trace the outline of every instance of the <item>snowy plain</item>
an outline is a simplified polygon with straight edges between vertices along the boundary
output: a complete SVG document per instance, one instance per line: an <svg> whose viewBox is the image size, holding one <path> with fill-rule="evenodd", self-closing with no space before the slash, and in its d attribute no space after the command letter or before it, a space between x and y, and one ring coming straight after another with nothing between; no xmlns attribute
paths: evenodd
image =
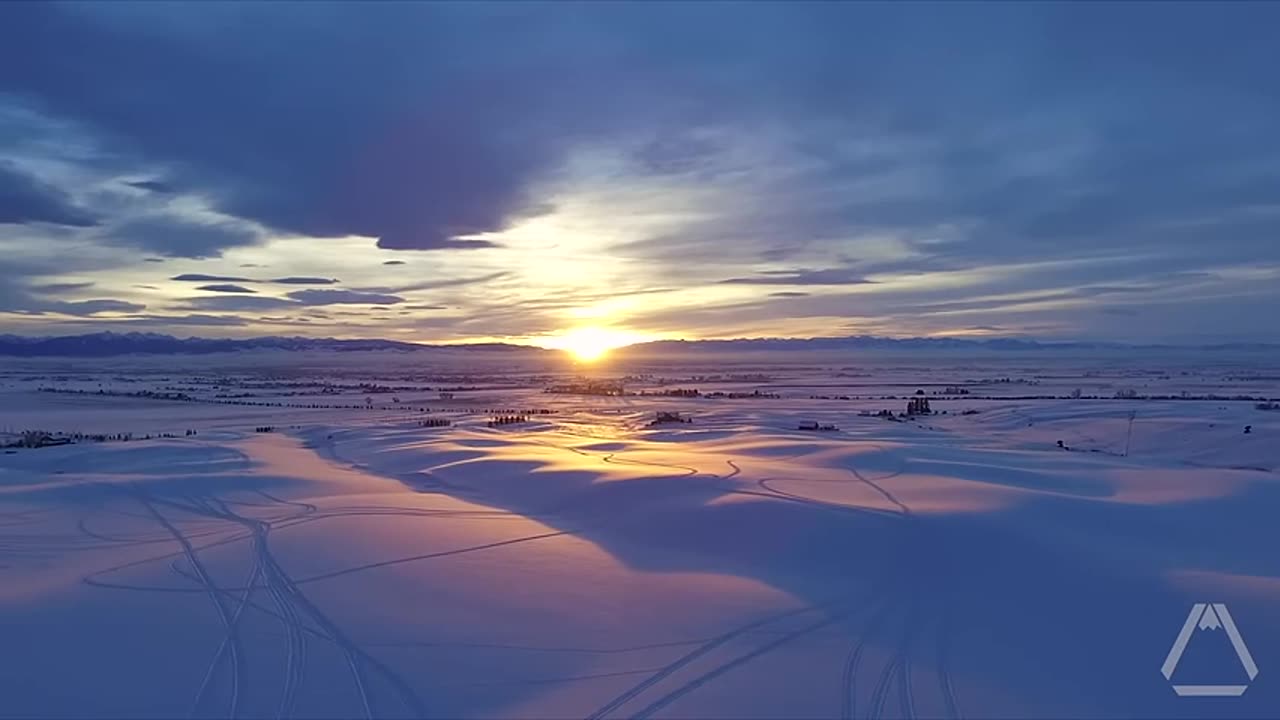
<svg viewBox="0 0 1280 720"><path fill-rule="evenodd" d="M0 454L0 717L841 717L1277 717L1280 710L1280 411L1259 409L1259 398L1280 398L1280 363L1258 356L1014 356L913 358L749 357L619 361L592 367L511 355L423 357L363 354L117 358L100 361L4 360L0 366L0 445L28 430L133 436ZM1170 680L1160 671L1194 603L1225 604L1259 671L1251 680L1223 632L1198 631ZM626 380L622 396L545 392L580 376ZM1247 684L1240 697L1179 697L1176 684ZM919 390L934 413L890 420L872 413L900 413ZM692 422L650 425L657 412L678 412ZM526 415L527 421L490 428L498 415ZM809 422L837 425L835 431L800 431ZM700 390L695 398L660 394L679 388Z"/></svg>

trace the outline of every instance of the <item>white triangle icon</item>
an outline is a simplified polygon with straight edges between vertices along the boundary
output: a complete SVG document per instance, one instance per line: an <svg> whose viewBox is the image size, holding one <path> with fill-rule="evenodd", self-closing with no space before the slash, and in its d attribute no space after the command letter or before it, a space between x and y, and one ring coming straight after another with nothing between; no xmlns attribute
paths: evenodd
<svg viewBox="0 0 1280 720"><path fill-rule="evenodd" d="M1258 669L1225 604L1221 603L1196 603L1192 608L1162 667L1163 676L1170 680L1193 633L1197 628L1201 630L1225 630L1250 682L1257 677ZM1173 689L1179 696L1241 696L1249 685L1186 685L1174 684Z"/></svg>

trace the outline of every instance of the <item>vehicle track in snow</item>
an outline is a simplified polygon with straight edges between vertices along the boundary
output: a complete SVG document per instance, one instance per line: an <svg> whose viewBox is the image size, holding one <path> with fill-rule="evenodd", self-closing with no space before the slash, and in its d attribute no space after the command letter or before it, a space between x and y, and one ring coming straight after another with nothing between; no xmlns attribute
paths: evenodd
<svg viewBox="0 0 1280 720"><path fill-rule="evenodd" d="M857 672L868 641L879 625L892 610L893 605L886 600L881 606L868 620L846 657L841 682L842 693L841 702L841 720L851 720L855 717L857 696L856 690Z"/></svg>
<svg viewBox="0 0 1280 720"><path fill-rule="evenodd" d="M586 716L587 720L600 720L667 678L699 659L736 638L746 635L760 628L785 619L821 610L825 606L819 605L812 605L770 615L748 623L716 636L678 658L633 687L612 699Z"/></svg>
<svg viewBox="0 0 1280 720"><path fill-rule="evenodd" d="M646 705L630 717L640 719L647 718L676 700L721 676L788 643L841 621L851 610L845 610L786 634L735 658L689 681Z"/></svg>
<svg viewBox="0 0 1280 720"><path fill-rule="evenodd" d="M393 516L479 520L525 520L525 518L506 511L470 511L399 508L392 506L344 506L288 516L284 520L270 520L272 528L278 530L327 519L362 516ZM393 559L344 569L296 580L296 584L305 584L363 570L432 558L483 550L562 535L575 534L575 531L560 531L513 538L491 543ZM184 552L180 550L131 561L98 570L85 576L81 581L87 585L112 589L183 593L200 592L191 588L148 586L113 582L101 578L121 571L184 556ZM253 539L253 531L226 536L224 531L208 531L205 535L225 535L217 540L192 547L197 551L211 549Z"/></svg>
<svg viewBox="0 0 1280 720"><path fill-rule="evenodd" d="M182 546L182 552L127 564L131 566L177 556L184 557L191 568L190 572L177 568L179 574L200 584L202 591L210 595L227 632L211 663L196 697L192 712L197 712L223 657L229 655L232 667L231 716L239 715L243 668L239 623L245 610L252 607L278 619L286 632L286 663L277 717L289 717L294 713L305 670L305 635L315 635L338 646L351 672L356 694L365 717L372 718L378 711L368 685L367 667L382 678L395 690L406 710L416 716L426 715L425 707L410 686L396 673L357 645L301 591L273 554L267 538L273 522L238 514L225 500L189 495L184 501L155 497L135 487L133 494ZM199 550L246 539L252 539L254 566L249 579L241 589L216 586L199 557ZM199 517L220 520L244 527L248 532L197 549L156 507L163 506ZM271 596L276 612L253 602L252 595L260 579ZM302 511L285 517L291 520L314 512L314 506L304 503L290 503ZM237 603L234 614L227 613L225 603ZM303 617L315 624L315 628L308 627ZM106 586L112 584L89 582Z"/></svg>
<svg viewBox="0 0 1280 720"><path fill-rule="evenodd" d="M230 664L231 681L229 717L237 717L239 710L239 693L242 679L241 644L238 632L238 618L234 624L222 600L220 589L213 581L189 540L156 508L154 503L145 492L135 486L133 493L136 499L142 504L158 523L168 531L178 543L204 591L208 594L226 634L230 640L227 652ZM193 703L191 714L195 713L198 709L202 694L198 693ZM221 653L214 660L217 665Z"/></svg>
<svg viewBox="0 0 1280 720"><path fill-rule="evenodd" d="M913 718L910 682L908 676L910 671L909 660L910 625L913 616L909 613L902 618L902 630L899 641L891 656L882 669L879 679L870 696L868 720L878 720L883 717L890 693L895 679L899 685L899 701L903 717L908 719Z"/></svg>
<svg viewBox="0 0 1280 720"><path fill-rule="evenodd" d="M953 720L963 720L949 668L950 648L955 610L948 604L943 609L937 638L936 657L936 673L944 706L947 716Z"/></svg>
<svg viewBox="0 0 1280 720"><path fill-rule="evenodd" d="M257 565L262 568L267 590L277 608L286 636L286 660L283 685L277 714L279 718L289 717L296 706L297 695L305 674L306 645L296 608L287 595L287 581L267 546L267 534L272 527L269 523L245 518L232 512L222 500L214 500L221 508L221 512L213 511L217 515L247 527L253 535L253 546ZM304 512L314 512L314 506L304 506Z"/></svg>
<svg viewBox="0 0 1280 720"><path fill-rule="evenodd" d="M947 596L948 577L945 572L936 575L939 587L932 586L934 575L928 571L940 562L937 557L942 541L933 535L931 526L882 485L882 481L901 474L904 467L883 477L869 478L856 467L849 466L849 472L897 506L904 523L898 528L902 536L897 544L891 572L885 580L889 594L889 605L884 612L889 613L896 607L902 607L901 631L870 695L867 719L874 720L884 717L890 697L896 685L898 705L902 718L915 718L917 698L914 685L915 649L928 619L921 605L926 601L938 614L934 630L934 667L945 716L958 720L961 716L949 665L949 646L954 612L946 601L938 602L938 598ZM841 717L846 720L856 717L858 669L867 643L873 636L880 621L873 621L851 649L846 661L841 702Z"/></svg>
<svg viewBox="0 0 1280 720"><path fill-rule="evenodd" d="M848 513L865 514L898 518L902 513L892 510L867 506L824 501L812 497L789 492L778 489L770 484L776 479L770 478L757 479L757 485L767 492L762 493L740 490L731 491L737 494L755 495L775 499L786 500L825 510Z"/></svg>
<svg viewBox="0 0 1280 720"><path fill-rule="evenodd" d="M903 472L902 468L874 480L868 477L858 470L856 466L851 465L846 469L861 482L870 487L899 509L900 513L905 517L911 516L911 511L909 507L898 499L895 495L883 487L880 482L898 476ZM873 445L880 452L884 451L883 446Z"/></svg>

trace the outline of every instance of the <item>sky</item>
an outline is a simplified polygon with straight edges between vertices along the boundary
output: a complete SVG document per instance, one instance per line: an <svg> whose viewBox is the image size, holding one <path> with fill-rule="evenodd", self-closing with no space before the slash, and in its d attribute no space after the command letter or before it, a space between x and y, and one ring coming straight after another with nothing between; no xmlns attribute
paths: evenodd
<svg viewBox="0 0 1280 720"><path fill-rule="evenodd" d="M218 337L281 335L375 337L424 342L517 341L553 346L586 335L614 344L645 339L870 335L1172 342L1280 341L1280 47L1280 3L563 3L36 3L0 2L0 331L27 335L138 331Z"/></svg>

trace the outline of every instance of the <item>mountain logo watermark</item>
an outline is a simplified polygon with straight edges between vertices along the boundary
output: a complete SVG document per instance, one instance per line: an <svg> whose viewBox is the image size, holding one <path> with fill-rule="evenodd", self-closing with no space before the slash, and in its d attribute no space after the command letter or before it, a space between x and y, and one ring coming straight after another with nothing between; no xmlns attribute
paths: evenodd
<svg viewBox="0 0 1280 720"><path fill-rule="evenodd" d="M1214 632L1225 632L1250 682L1258 676L1258 669L1225 604L1221 603L1195 603L1192 608L1162 667L1162 673L1167 680L1172 680L1172 676L1188 645L1197 631ZM1180 696L1204 696L1239 697L1248 689L1248 684L1209 684L1199 685L1173 684L1174 692Z"/></svg>

